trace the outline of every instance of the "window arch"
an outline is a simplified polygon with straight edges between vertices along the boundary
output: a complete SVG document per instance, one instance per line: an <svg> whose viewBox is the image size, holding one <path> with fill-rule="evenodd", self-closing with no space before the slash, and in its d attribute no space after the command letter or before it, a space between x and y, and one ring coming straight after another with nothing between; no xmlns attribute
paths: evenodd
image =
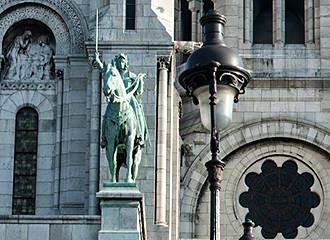
<svg viewBox="0 0 330 240"><path fill-rule="evenodd" d="M258 44L272 44L273 40L273 5L273 1L271 0L253 0L253 43Z"/></svg>
<svg viewBox="0 0 330 240"><path fill-rule="evenodd" d="M35 214L36 186L37 160L38 134L38 114L36 110L30 107L24 107L18 111L16 117L15 140L14 170L13 191L13 197L12 214Z"/></svg>

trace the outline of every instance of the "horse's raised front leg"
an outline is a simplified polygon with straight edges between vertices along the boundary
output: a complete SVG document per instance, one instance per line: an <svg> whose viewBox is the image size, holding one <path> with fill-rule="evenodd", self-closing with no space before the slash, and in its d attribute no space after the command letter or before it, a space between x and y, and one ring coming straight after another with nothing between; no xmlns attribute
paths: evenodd
<svg viewBox="0 0 330 240"><path fill-rule="evenodd" d="M100 142L101 148L105 148L107 144L106 138L105 127L105 123L106 119L104 117L102 122L101 129L101 144Z"/></svg>
<svg viewBox="0 0 330 240"><path fill-rule="evenodd" d="M131 134L127 136L126 145L126 159L127 169L126 182L134 182L134 178L133 180L132 175L133 155L134 144L135 136L135 129Z"/></svg>
<svg viewBox="0 0 330 240"><path fill-rule="evenodd" d="M140 146L137 146L137 151L134 157L132 168L132 173L133 181L136 181L136 178L138 173L139 165L141 161L142 151Z"/></svg>
<svg viewBox="0 0 330 240"><path fill-rule="evenodd" d="M115 145L113 141L112 141L106 145L106 153L109 166L111 177L111 182L117 182L116 176L117 162L115 151Z"/></svg>

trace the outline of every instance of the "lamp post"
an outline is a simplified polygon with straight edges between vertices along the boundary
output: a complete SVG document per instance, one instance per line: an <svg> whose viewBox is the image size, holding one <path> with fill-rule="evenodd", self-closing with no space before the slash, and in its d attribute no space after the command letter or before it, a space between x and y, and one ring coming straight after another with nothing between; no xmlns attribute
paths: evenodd
<svg viewBox="0 0 330 240"><path fill-rule="evenodd" d="M252 231L253 228L255 224L249 219L246 219L244 223L242 224L244 228L244 232L242 237L238 239L241 240L253 240L255 239L253 234Z"/></svg>
<svg viewBox="0 0 330 240"><path fill-rule="evenodd" d="M219 147L219 131L227 127L230 123L232 119L233 103L238 101L239 94L244 94L245 88L251 77L249 72L243 68L242 62L239 56L231 49L226 46L223 40L223 30L226 22L226 18L214 10L209 10L207 14L200 19L203 30L203 44L201 48L192 53L185 64L184 71L180 74L179 79L180 84L185 88L187 95L193 98L193 102L200 105L201 120L204 127L211 132L210 148L212 156L211 160L204 164L207 168L211 194L210 231L210 240L220 240L220 200L219 196L220 190L221 174L224 167L225 163L219 159L220 148Z"/></svg>

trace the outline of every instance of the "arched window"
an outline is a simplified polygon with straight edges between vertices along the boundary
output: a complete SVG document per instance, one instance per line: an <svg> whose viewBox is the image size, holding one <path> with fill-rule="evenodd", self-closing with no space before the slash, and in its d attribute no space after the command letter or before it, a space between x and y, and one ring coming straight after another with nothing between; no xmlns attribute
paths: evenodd
<svg viewBox="0 0 330 240"><path fill-rule="evenodd" d="M272 12L273 6L272 8L273 1L271 0L253 0L253 43L258 44L272 44L273 40L272 35L273 37L273 10Z"/></svg>
<svg viewBox="0 0 330 240"><path fill-rule="evenodd" d="M136 4L135 0L126 0L126 24L125 28L128 30L134 30L135 28L135 18Z"/></svg>
<svg viewBox="0 0 330 240"><path fill-rule="evenodd" d="M305 24L304 11L304 0L285 0L285 43L288 44L304 44L305 40Z"/></svg>
<svg viewBox="0 0 330 240"><path fill-rule="evenodd" d="M189 4L187 0L182 0L181 3L181 13L182 25L182 29L183 33L182 38L183 41L191 41L192 39L192 14L190 10L189 9Z"/></svg>
<svg viewBox="0 0 330 240"><path fill-rule="evenodd" d="M12 213L16 215L19 214L35 214L36 186L37 158L38 134L38 113L32 107L25 107L18 111L16 118L15 147L14 163L13 200Z"/></svg>

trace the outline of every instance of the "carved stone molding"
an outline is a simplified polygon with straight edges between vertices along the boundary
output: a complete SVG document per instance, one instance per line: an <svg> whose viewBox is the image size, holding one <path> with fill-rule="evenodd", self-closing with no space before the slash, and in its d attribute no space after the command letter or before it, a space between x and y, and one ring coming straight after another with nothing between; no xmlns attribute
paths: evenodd
<svg viewBox="0 0 330 240"><path fill-rule="evenodd" d="M0 16L0 40L3 41L3 38L8 29L14 24L25 19L35 19L47 25L53 31L56 41L56 45L59 46L56 53L58 55L66 55L70 53L81 53L84 49L85 33L87 26L75 7L71 1L63 0L42 0L24 1L24 4L19 4L23 1L15 0L2 0L0 3L0 12L3 12ZM13 6L16 6L10 11L3 11ZM0 44L0 52L2 52L2 44ZM71 46L71 52L70 49L70 44Z"/></svg>
<svg viewBox="0 0 330 240"><path fill-rule="evenodd" d="M55 83L0 83L0 90L55 90L56 88Z"/></svg>
<svg viewBox="0 0 330 240"><path fill-rule="evenodd" d="M174 48L177 53L181 53L186 54L190 53L195 50L201 47L202 43L201 42L187 41L175 41L174 44Z"/></svg>

